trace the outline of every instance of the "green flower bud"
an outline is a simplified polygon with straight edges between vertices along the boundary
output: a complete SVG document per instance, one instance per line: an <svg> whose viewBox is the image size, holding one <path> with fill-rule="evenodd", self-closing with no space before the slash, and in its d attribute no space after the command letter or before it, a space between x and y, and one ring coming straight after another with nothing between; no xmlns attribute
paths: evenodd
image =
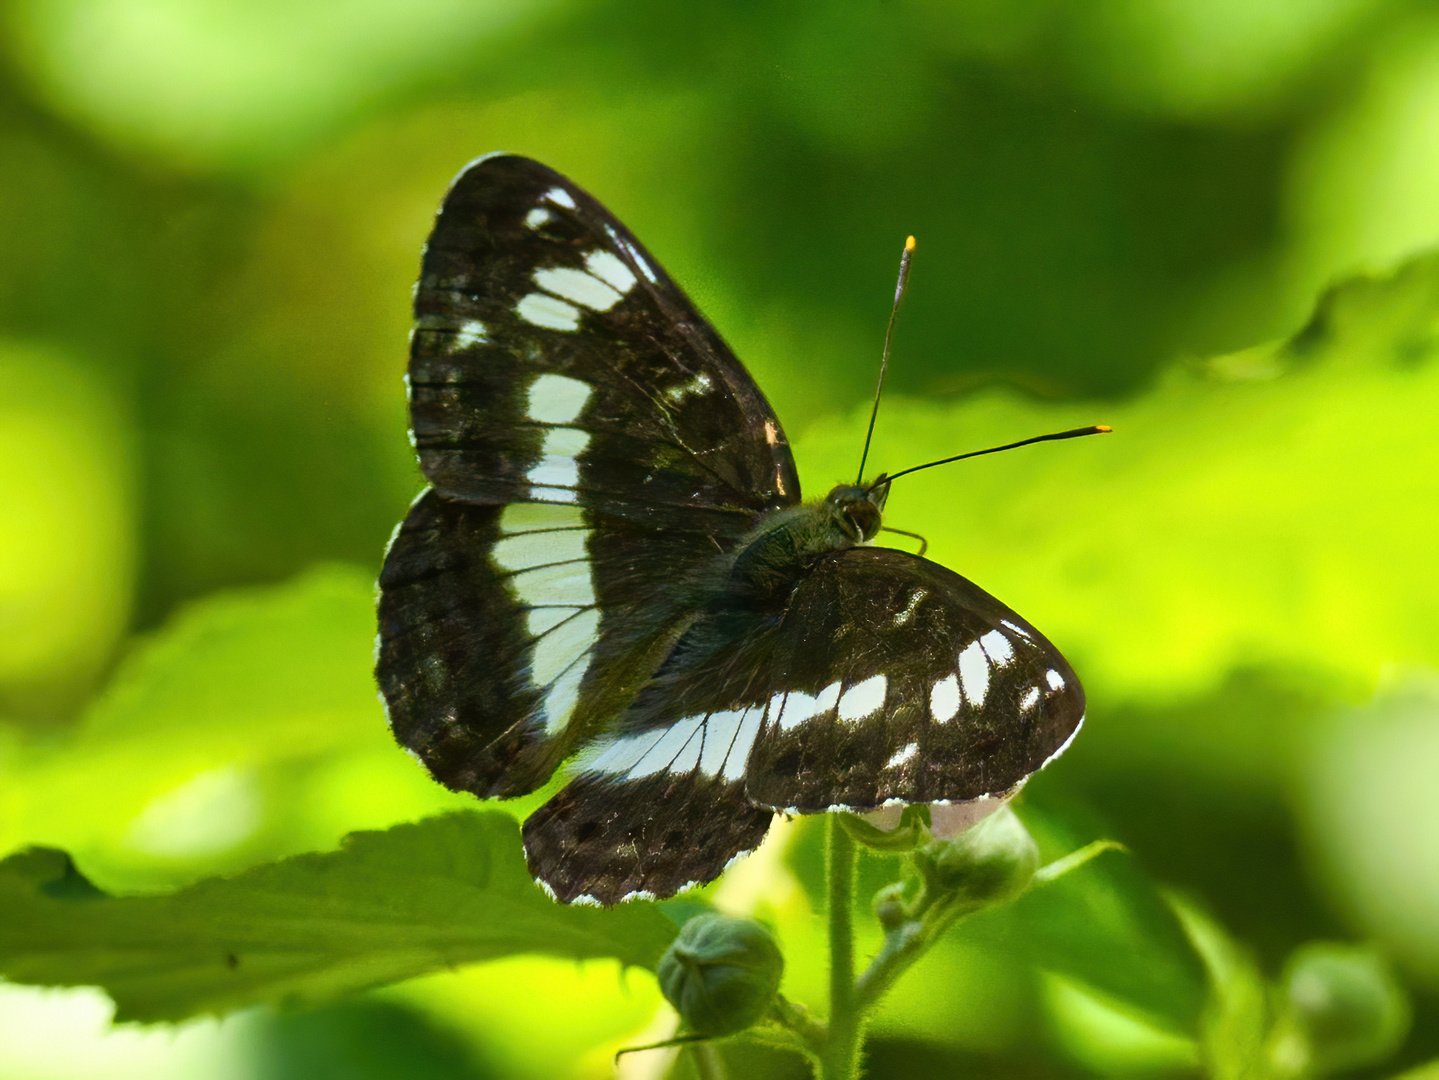
<svg viewBox="0 0 1439 1080"><path fill-rule="evenodd" d="M660 988L690 1031L703 1036L719 1036L743 1030L763 1017L775 1000L783 970L783 957L769 930L753 920L704 913L689 919L656 968Z"/></svg>
<svg viewBox="0 0 1439 1080"><path fill-rule="evenodd" d="M1408 1031L1409 1013L1407 998L1385 961L1371 949L1347 944L1315 942L1301 947L1289 958L1281 983L1284 1036L1276 1048L1297 1071L1325 1073L1379 1062L1399 1047Z"/></svg>
<svg viewBox="0 0 1439 1080"><path fill-rule="evenodd" d="M919 851L918 863L933 889L958 894L976 907L1012 899L1024 890L1039 867L1039 851L1033 839L1013 811L1004 806L967 831L948 839L934 841Z"/></svg>
<svg viewBox="0 0 1439 1080"><path fill-rule="evenodd" d="M905 889L904 883L895 883L881 889L873 898L873 910L882 928L887 932L897 929L910 919L904 895Z"/></svg>

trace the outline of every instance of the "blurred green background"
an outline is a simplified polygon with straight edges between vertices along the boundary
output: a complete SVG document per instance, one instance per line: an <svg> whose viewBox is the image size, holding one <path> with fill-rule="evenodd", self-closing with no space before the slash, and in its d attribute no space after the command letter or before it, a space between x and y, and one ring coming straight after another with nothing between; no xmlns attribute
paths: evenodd
<svg viewBox="0 0 1439 1080"><path fill-rule="evenodd" d="M1109 0L686 5L639 2L4 0L0 29L0 855L30 842L62 845L107 889L162 889L457 805L390 744L369 678L370 591L387 535L421 484L406 441L402 385L410 288L434 207L460 165L495 148L527 153L569 174L632 227L743 357L788 427L811 496L854 468L903 236L920 239L874 459L885 470L1078 423L1112 422L1116 435L923 473L891 498L890 523L927 534L931 553L1014 605L1066 650L1090 691L1090 726L1063 761L1032 784L1022 808L1056 854L1098 835L1125 841L1133 873L1186 891L1276 975L1291 950L1314 938L1373 941L1395 962L1414 1000L1413 1032L1378 1076L1439 1057L1439 451L1439 263L1424 254L1439 246L1439 10L1413 0ZM614 1048L663 1036L663 1009L648 975L526 958L433 977L325 1011L106 1034L103 997L0 986L0 1075L11 1077L607 1076ZM1189 1072L1198 976L1136 930L1104 988L1046 965L1045 931L998 922L963 933L907 980L874 1029L873 1075L1141 1076ZM775 861L752 906L774 921L793 965L786 993L821 1005L813 830L797 826L791 874Z"/></svg>

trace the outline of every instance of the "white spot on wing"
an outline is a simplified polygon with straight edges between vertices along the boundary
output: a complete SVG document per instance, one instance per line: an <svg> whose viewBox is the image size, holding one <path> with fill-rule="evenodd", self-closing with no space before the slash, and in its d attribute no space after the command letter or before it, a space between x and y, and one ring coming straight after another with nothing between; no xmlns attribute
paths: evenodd
<svg viewBox="0 0 1439 1080"><path fill-rule="evenodd" d="M583 381L557 374L546 373L538 376L530 386L526 411L530 419L539 423L554 424L568 424L576 420L591 396L591 387Z"/></svg>
<svg viewBox="0 0 1439 1080"><path fill-rule="evenodd" d="M619 258L609 251L601 249L594 252L586 258L586 271L622 295L626 293L638 282L635 275Z"/></svg>
<svg viewBox="0 0 1439 1080"><path fill-rule="evenodd" d="M534 281L538 287L576 305L598 311L605 311L613 307L623 296L606 282L582 270L566 267L540 268L534 274Z"/></svg>
<svg viewBox="0 0 1439 1080"><path fill-rule="evenodd" d="M577 487L579 482L579 468L578 457L588 445L590 437L588 433L576 428L555 427L547 431L542 447L540 459L532 466L527 474L527 479L531 484L546 487Z"/></svg>
<svg viewBox="0 0 1439 1080"><path fill-rule="evenodd" d="M1046 671L1045 678L1051 692L1057 692L1063 689L1065 685L1064 681L1057 671L1052 669Z"/></svg>
<svg viewBox="0 0 1439 1080"><path fill-rule="evenodd" d="M667 771L674 774L681 774L691 772L697 768L703 744L703 721L701 721L682 749L667 766Z"/></svg>
<svg viewBox="0 0 1439 1080"><path fill-rule="evenodd" d="M756 738L763 715L763 710L756 706L747 709L742 717L738 733L726 758L722 774L724 779L733 782L742 779L750 751Z"/></svg>
<svg viewBox="0 0 1439 1080"><path fill-rule="evenodd" d="M488 338L488 332L486 326L481 322L474 320L470 320L463 323L455 333L452 339L452 347L458 349L467 347L486 342Z"/></svg>
<svg viewBox="0 0 1439 1080"><path fill-rule="evenodd" d="M698 753L699 732L704 718L697 716L680 719L661 731L659 737L635 763L626 774L626 779L635 779L667 770L687 748L692 741L696 744L696 761ZM652 732L634 738L653 737Z"/></svg>
<svg viewBox="0 0 1439 1080"><path fill-rule="evenodd" d="M773 695L769 702L768 709L773 710L773 714L770 718L770 722L780 727L780 731L784 729L781 721L784 714L785 705L788 698L788 694L781 692Z"/></svg>
<svg viewBox="0 0 1439 1080"><path fill-rule="evenodd" d="M501 514L499 530L507 534L552 530L572 529L583 530L585 525L581 512L577 509L540 503L513 503L505 506Z"/></svg>
<svg viewBox="0 0 1439 1080"><path fill-rule="evenodd" d="M566 191L563 188L555 187L546 192L542 198L546 201L571 209L575 209L575 203L573 197Z"/></svg>
<svg viewBox="0 0 1439 1080"><path fill-rule="evenodd" d="M502 570L516 572L548 564L577 561L587 558L587 530L570 530L519 533L501 538L492 549L491 558Z"/></svg>
<svg viewBox="0 0 1439 1080"><path fill-rule="evenodd" d="M746 710L725 710L711 714L705 722L703 750L698 764L701 772L712 777L719 773L738 734Z"/></svg>
<svg viewBox="0 0 1439 1080"><path fill-rule="evenodd" d="M547 223L553 219L553 215L550 211L540 207L536 207L528 212L525 218L525 222L526 226L532 229L536 229Z"/></svg>
<svg viewBox="0 0 1439 1080"><path fill-rule="evenodd" d="M1004 633L998 630L992 630L979 639L979 644L989 658L997 667L1006 665L1014 656L1012 645Z"/></svg>
<svg viewBox="0 0 1439 1080"><path fill-rule="evenodd" d="M927 594L924 589L917 589L911 594L906 607L893 619L893 626L900 627L906 625L914 615L920 603Z"/></svg>
<svg viewBox="0 0 1439 1080"><path fill-rule="evenodd" d="M532 678L537 685L549 685L565 672L593 647L597 633L600 613L594 609L587 609L553 628L536 642L532 667Z"/></svg>
<svg viewBox="0 0 1439 1080"><path fill-rule="evenodd" d="M847 689L839 699L838 717L842 720L852 722L866 718L881 709L884 703L887 687L887 678L882 674L877 674Z"/></svg>
<svg viewBox="0 0 1439 1080"><path fill-rule="evenodd" d="M577 492L573 488L532 485L529 490L530 499L555 503L569 503L573 504L578 502Z"/></svg>
<svg viewBox="0 0 1439 1080"><path fill-rule="evenodd" d="M584 609L576 607L536 607L528 610L526 617L527 629L531 637L538 638Z"/></svg>
<svg viewBox="0 0 1439 1080"><path fill-rule="evenodd" d="M884 766L885 769L891 769L895 768L914 757L918 749L918 743L911 742L891 756Z"/></svg>
<svg viewBox="0 0 1439 1080"><path fill-rule="evenodd" d="M501 537L490 551L493 564L511 574L510 585L520 602L528 607L527 628L536 642L531 668L531 683L544 691L543 705L548 733L554 734L567 724L578 701L580 686L589 664L581 662L593 646L599 618L597 611L580 611L595 604L584 517L578 509L538 501L505 505L500 517ZM589 443L589 434L577 428L557 427L546 430L540 460L529 470L530 499L577 503L578 457ZM576 419L590 398L591 387L580 380L547 372L534 379L528 391L527 413L534 422L563 425Z"/></svg>
<svg viewBox="0 0 1439 1080"><path fill-rule="evenodd" d="M642 737L619 738L596 744L579 756L574 763L575 771L584 774L602 773L612 775L622 775L628 772L644 754L660 737L660 732L648 732Z"/></svg>
<svg viewBox="0 0 1439 1080"><path fill-rule="evenodd" d="M528 471L526 478L534 489L575 488L579 483L579 469L578 456L588 446L589 434L579 429L558 427L547 431L542 446L540 459ZM572 502L576 501L572 491L563 501Z"/></svg>
<svg viewBox="0 0 1439 1080"><path fill-rule="evenodd" d="M565 727L572 714L578 699L580 685L588 664L576 663L555 681L547 690L544 701L547 733L553 735Z"/></svg>
<svg viewBox="0 0 1439 1080"><path fill-rule="evenodd" d="M953 673L945 678L935 683L930 692L930 707L933 718L940 723L952 720L959 711L961 699L957 677Z"/></svg>
<svg viewBox="0 0 1439 1080"><path fill-rule="evenodd" d="M511 580L517 596L526 606L557 606L586 607L594 605L596 600L590 577L588 559L550 565L517 573Z"/></svg>
<svg viewBox="0 0 1439 1080"><path fill-rule="evenodd" d="M979 641L970 643L959 656L958 665L958 672L964 695L973 708L978 709L982 707L988 689L989 679L989 665Z"/></svg>
<svg viewBox="0 0 1439 1080"><path fill-rule="evenodd" d="M781 710L776 719L780 730L787 731L813 716L817 711L817 698L805 692L795 691L787 695Z"/></svg>
<svg viewBox="0 0 1439 1080"><path fill-rule="evenodd" d="M652 283L657 283L659 274L657 270L634 245L625 239L612 226L606 225L606 231L615 246L625 251L639 268L642 274Z"/></svg>
<svg viewBox="0 0 1439 1080"><path fill-rule="evenodd" d="M573 488L578 486L579 478L579 464L574 458L558 455L545 455L527 472L527 480L533 485L542 488ZM577 501L570 498L563 501Z"/></svg>
<svg viewBox="0 0 1439 1080"><path fill-rule="evenodd" d="M542 447L542 452L545 456L576 458L587 448L590 440L590 433L581 429L572 427L555 427L547 430Z"/></svg>
<svg viewBox="0 0 1439 1080"><path fill-rule="evenodd" d="M565 331L573 331L578 328L580 312L574 305L543 292L529 293L518 302L516 309L517 316L534 325L544 328Z"/></svg>
<svg viewBox="0 0 1439 1080"><path fill-rule="evenodd" d="M678 404L690 397L706 393L712 388L712 380L706 372L698 372L685 382L671 388L665 392L665 396L669 401Z"/></svg>
<svg viewBox="0 0 1439 1080"><path fill-rule="evenodd" d="M1026 692L1019 704L1019 710L1021 713L1030 711L1038 702L1040 698L1040 691L1038 687L1031 686Z"/></svg>
<svg viewBox="0 0 1439 1080"><path fill-rule="evenodd" d="M788 694L779 722L780 730L786 731L834 707L839 697L841 684L837 681L830 684L814 695L799 691L793 691Z"/></svg>

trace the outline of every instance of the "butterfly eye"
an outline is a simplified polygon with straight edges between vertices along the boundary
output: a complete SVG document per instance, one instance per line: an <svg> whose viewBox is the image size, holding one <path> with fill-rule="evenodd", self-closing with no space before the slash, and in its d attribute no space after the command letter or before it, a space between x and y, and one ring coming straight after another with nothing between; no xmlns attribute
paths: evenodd
<svg viewBox="0 0 1439 1080"><path fill-rule="evenodd" d="M880 528L881 516L880 509L866 499L846 505L842 512L845 519L852 527L852 533L858 542L867 542L877 534Z"/></svg>

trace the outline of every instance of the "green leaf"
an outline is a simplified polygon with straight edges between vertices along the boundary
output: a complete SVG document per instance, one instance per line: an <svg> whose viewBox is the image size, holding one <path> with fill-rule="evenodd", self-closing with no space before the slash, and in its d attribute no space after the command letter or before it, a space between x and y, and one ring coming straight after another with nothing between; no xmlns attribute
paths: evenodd
<svg viewBox="0 0 1439 1080"><path fill-rule="evenodd" d="M1124 852L1104 855L1030 889L1010 905L977 913L961 925L962 932L981 940L991 937L1039 967L1082 985L1149 1018L1157 1029L1188 1036L1197 1031L1205 997L1204 971L1159 888L1134 857ZM1048 859L1080 849L1074 830L1052 812L1046 812L1031 799L1022 806L1020 814Z"/></svg>
<svg viewBox="0 0 1439 1080"><path fill-rule="evenodd" d="M306 850L331 848L347 833L474 806L471 797L447 792L394 746L373 682L374 586L372 573L345 566L320 566L282 584L220 592L190 605L134 648L74 730L39 739L0 741L0 853L36 843L71 851L102 886L122 892L157 891Z"/></svg>
<svg viewBox="0 0 1439 1080"><path fill-rule="evenodd" d="M606 958L652 969L677 930L655 906L639 903L608 911L556 905L533 884L525 868L517 825L508 814L493 811L453 813L378 833L352 833L339 851L298 856L227 878L209 878L165 897L111 897L95 889L60 850L35 848L0 862L0 974L15 982L48 985L99 985L117 1001L116 1020L161 1021L227 1011L263 1002L313 1004L378 985L467 963L523 953L542 953L579 959Z"/></svg>
<svg viewBox="0 0 1439 1080"><path fill-rule="evenodd" d="M1407 1071L1393 1078L1393 1080L1439 1080L1439 1058L1431 1061Z"/></svg>
<svg viewBox="0 0 1439 1080"><path fill-rule="evenodd" d="M354 568L328 567L314 570L285 585L217 594L191 606L132 652L70 738L22 747L7 765L7 780L0 794L0 850L26 843L45 843L83 849L100 840L119 843L131 820L153 799L207 770L288 758L301 759L333 750L389 742L370 672L374 621L372 580Z"/></svg>
<svg viewBox="0 0 1439 1080"><path fill-rule="evenodd" d="M1272 1017L1268 988L1251 955L1229 936L1223 927L1193 903L1173 891L1165 896L1208 973L1210 988L1201 1031L1201 1043L1207 1072L1211 1080L1250 1080L1270 1073L1266 1044Z"/></svg>

